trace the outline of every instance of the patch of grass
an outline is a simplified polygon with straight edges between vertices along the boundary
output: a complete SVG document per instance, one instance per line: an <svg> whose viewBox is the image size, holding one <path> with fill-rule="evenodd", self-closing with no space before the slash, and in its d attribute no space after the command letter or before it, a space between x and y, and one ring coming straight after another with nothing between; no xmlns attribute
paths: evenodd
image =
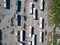
<svg viewBox="0 0 60 45"><path fill-rule="evenodd" d="M59 8L60 10L60 0L51 0L50 5L50 10L48 11L49 13L48 14L49 20L51 25L57 24L60 19Z"/></svg>
<svg viewBox="0 0 60 45"><path fill-rule="evenodd" d="M55 37L52 38L52 32L51 33L50 32L48 37L49 37L49 39L51 39L51 40L48 40L48 45L51 45L52 44L52 41L53 41L53 45L57 45L57 39ZM53 39L53 40L52 39Z"/></svg>
<svg viewBox="0 0 60 45"><path fill-rule="evenodd" d="M57 45L57 39L55 38L53 38L53 45Z"/></svg>

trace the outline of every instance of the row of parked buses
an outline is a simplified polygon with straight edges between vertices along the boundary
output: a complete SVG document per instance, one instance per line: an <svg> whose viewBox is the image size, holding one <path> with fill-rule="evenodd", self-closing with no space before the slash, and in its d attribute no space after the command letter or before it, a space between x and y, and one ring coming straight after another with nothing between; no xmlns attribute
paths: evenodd
<svg viewBox="0 0 60 45"><path fill-rule="evenodd" d="M10 0L4 0L4 8L9 9L10 9Z"/></svg>
<svg viewBox="0 0 60 45"><path fill-rule="evenodd" d="M21 26L21 15L15 14L16 22L16 26ZM44 18L42 17L40 17L39 22L39 23L40 26L39 26L42 30L44 27ZM28 27L30 28L30 32L29 33L31 32L31 28L33 30L34 29L33 26ZM29 36L31 37L31 33Z"/></svg>
<svg viewBox="0 0 60 45"><path fill-rule="evenodd" d="M22 43L25 41L26 37L26 32L23 30L21 30L17 32L16 35L18 42L22 42L20 44L23 45L25 45L25 43ZM34 30L35 29L31 29L33 28L35 28L30 26L29 28L30 28L29 31L30 31L29 36L29 38L32 38L32 41L28 41L28 44L31 45L36 45L36 41L37 37L35 33L34 35ZM44 42L44 32L39 32L39 42L42 43Z"/></svg>
<svg viewBox="0 0 60 45"><path fill-rule="evenodd" d="M16 11L17 12L21 11L21 1L17 0L16 1L15 9ZM10 9L10 0L4 0L4 8L6 9Z"/></svg>
<svg viewBox="0 0 60 45"><path fill-rule="evenodd" d="M16 12L15 16L16 22L15 20L16 24L15 22L16 26L21 26L21 14L20 16L17 12L21 11L21 1L20 0L16 0L15 4L15 8Z"/></svg>
<svg viewBox="0 0 60 45"><path fill-rule="evenodd" d="M36 12L38 12L36 8L34 7L31 11L33 10L32 14L33 12L33 19L38 19L37 15L38 17L38 13ZM44 18L42 17L40 17L39 22L40 26L39 26L42 30L44 27Z"/></svg>
<svg viewBox="0 0 60 45"><path fill-rule="evenodd" d="M21 1L17 0L16 0L15 5L16 14L14 16L16 20L15 23L16 26L21 26L21 14L20 16L17 12L21 11ZM16 35L18 42L22 42L25 41L25 31L23 30L19 30L21 31L16 32ZM25 43L18 43L21 45L25 45Z"/></svg>
<svg viewBox="0 0 60 45"><path fill-rule="evenodd" d="M32 41L30 41L29 40L28 45L36 45L36 35L34 33L34 27L33 26L29 26L29 32L28 30L29 34L29 36L28 34L29 38L32 38ZM30 9L29 13L33 15L33 19L38 19L37 14L38 16L38 10L37 10L32 2L30 2ZM18 38L17 37L18 41L18 42L22 42L25 41L25 36L26 34L24 30L21 30L17 32L16 35ZM16 14L15 16L16 20L16 26L20 26L21 24L21 15ZM41 17L39 19L39 28L43 29L44 27L44 19L45 18ZM44 39L44 32L39 32L39 42L42 43L43 43ZM40 10L43 11L44 7L43 8L44 3L43 5L44 1L42 0L40 0L40 4L41 2L40 6ZM18 5L18 0L16 0L16 12L19 10ZM20 43L20 45L25 45L25 43Z"/></svg>
<svg viewBox="0 0 60 45"><path fill-rule="evenodd" d="M40 0L40 10L43 11L44 9L44 0ZM30 13L34 14L33 13L33 8L35 8L33 3L31 1L30 3Z"/></svg>
<svg viewBox="0 0 60 45"><path fill-rule="evenodd" d="M37 19L37 9L35 9L35 7L33 3L31 1L30 3L30 14L33 14L33 19Z"/></svg>
<svg viewBox="0 0 60 45"><path fill-rule="evenodd" d="M32 38L32 42L29 42L29 44L36 45L36 35L34 33L34 27L33 26L29 26L29 37ZM39 32L39 41L41 44L44 40L44 32Z"/></svg>
<svg viewBox="0 0 60 45"><path fill-rule="evenodd" d="M34 27L33 26L29 26L29 37L32 38L32 42L29 41L28 44L31 45L36 45L36 35L34 33ZM34 15L33 16L33 19L38 19L38 10L37 10L32 2L30 2L30 7L29 11L30 9L30 14ZM44 19L45 18L41 17L39 19L39 26L40 24L39 28L43 29L44 27ZM42 43L43 43L44 39L44 32L39 32L39 42ZM44 9L44 0L40 0L40 10L43 11Z"/></svg>
<svg viewBox="0 0 60 45"><path fill-rule="evenodd" d="M29 11L30 9L30 14L34 15L33 16L33 19L36 19L37 21L38 17L38 11L35 7L35 6L31 1L30 3L30 7ZM44 27L44 18L42 17L40 17L39 22L40 26L39 26L42 30ZM43 11L44 9L44 0L40 0L40 10Z"/></svg>

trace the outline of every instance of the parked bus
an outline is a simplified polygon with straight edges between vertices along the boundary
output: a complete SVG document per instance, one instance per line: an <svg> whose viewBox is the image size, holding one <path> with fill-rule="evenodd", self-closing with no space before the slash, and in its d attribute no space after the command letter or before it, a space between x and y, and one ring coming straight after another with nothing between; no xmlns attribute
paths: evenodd
<svg viewBox="0 0 60 45"><path fill-rule="evenodd" d="M30 13L32 13L32 2L30 2Z"/></svg>
<svg viewBox="0 0 60 45"><path fill-rule="evenodd" d="M25 41L25 36L26 34L24 30L19 30L21 31L16 32L16 36L19 43L20 42Z"/></svg>
<svg viewBox="0 0 60 45"><path fill-rule="evenodd" d="M37 20L38 18L38 11L37 8L36 10L34 6L33 11L33 19Z"/></svg>
<svg viewBox="0 0 60 45"><path fill-rule="evenodd" d="M15 16L16 20L16 26L20 26L21 24L21 15L16 14Z"/></svg>
<svg viewBox="0 0 60 45"><path fill-rule="evenodd" d="M44 21L43 17L40 17L40 21L39 22L41 30L42 29L44 28Z"/></svg>
<svg viewBox="0 0 60 45"><path fill-rule="evenodd" d="M16 12L22 11L21 10L21 1L17 0L16 1L16 10L15 8Z"/></svg>
<svg viewBox="0 0 60 45"><path fill-rule="evenodd" d="M32 36L32 45L36 45L36 35L34 33Z"/></svg>
<svg viewBox="0 0 60 45"><path fill-rule="evenodd" d="M34 5L31 1L30 3L30 14L33 14L33 11Z"/></svg>
<svg viewBox="0 0 60 45"><path fill-rule="evenodd" d="M40 32L39 35L39 41L41 44L44 40L44 32Z"/></svg>
<svg viewBox="0 0 60 45"><path fill-rule="evenodd" d="M4 8L6 8L6 0L4 0Z"/></svg>
<svg viewBox="0 0 60 45"><path fill-rule="evenodd" d="M16 8L15 9L17 13L18 10L18 0L16 0Z"/></svg>
<svg viewBox="0 0 60 45"><path fill-rule="evenodd" d="M21 30L20 33L20 39L21 43L23 41L25 41L25 33L26 35L25 31Z"/></svg>
<svg viewBox="0 0 60 45"><path fill-rule="evenodd" d="M42 32L40 32L39 35L39 42L42 43Z"/></svg>
<svg viewBox="0 0 60 45"><path fill-rule="evenodd" d="M44 0L40 0L40 10L44 10Z"/></svg>
<svg viewBox="0 0 60 45"><path fill-rule="evenodd" d="M10 0L4 0L4 8L9 9L10 9Z"/></svg>
<svg viewBox="0 0 60 45"><path fill-rule="evenodd" d="M23 31L21 29L20 34L20 41L23 41Z"/></svg>
<svg viewBox="0 0 60 45"><path fill-rule="evenodd" d="M33 19L35 19L35 10L37 9L33 8Z"/></svg>
<svg viewBox="0 0 60 45"><path fill-rule="evenodd" d="M31 38L34 33L34 27L33 26L29 26L29 38L30 36Z"/></svg>

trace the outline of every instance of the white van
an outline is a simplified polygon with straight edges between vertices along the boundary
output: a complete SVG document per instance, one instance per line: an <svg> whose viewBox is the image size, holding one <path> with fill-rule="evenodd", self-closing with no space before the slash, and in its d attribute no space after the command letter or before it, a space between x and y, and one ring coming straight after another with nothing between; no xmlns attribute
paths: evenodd
<svg viewBox="0 0 60 45"><path fill-rule="evenodd" d="M42 43L42 32L40 32L39 35L39 42Z"/></svg>
<svg viewBox="0 0 60 45"><path fill-rule="evenodd" d="M31 14L32 12L32 2L30 2L30 10L29 8Z"/></svg>
<svg viewBox="0 0 60 45"><path fill-rule="evenodd" d="M39 24L41 25L39 26L42 30L43 26L42 23L43 25L43 17L40 17Z"/></svg>
<svg viewBox="0 0 60 45"><path fill-rule="evenodd" d="M44 6L43 8L43 1L45 0L40 0L40 10L43 10Z"/></svg>

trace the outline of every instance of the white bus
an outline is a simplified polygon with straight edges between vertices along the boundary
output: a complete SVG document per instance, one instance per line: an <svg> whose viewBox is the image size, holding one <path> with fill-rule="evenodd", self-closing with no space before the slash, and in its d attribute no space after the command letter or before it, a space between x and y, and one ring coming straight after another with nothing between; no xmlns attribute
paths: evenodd
<svg viewBox="0 0 60 45"><path fill-rule="evenodd" d="M29 26L29 37L32 37L32 29L31 31L32 26Z"/></svg>
<svg viewBox="0 0 60 45"><path fill-rule="evenodd" d="M32 36L32 45L36 45L36 35L34 33Z"/></svg>
<svg viewBox="0 0 60 45"><path fill-rule="evenodd" d="M39 35L39 41L41 44L44 40L44 32L40 32Z"/></svg>
<svg viewBox="0 0 60 45"><path fill-rule="evenodd" d="M39 35L39 42L42 43L42 32L40 32Z"/></svg>
<svg viewBox="0 0 60 45"><path fill-rule="evenodd" d="M21 30L20 33L20 42L25 41L25 34L26 34L24 30Z"/></svg>
<svg viewBox="0 0 60 45"><path fill-rule="evenodd" d="M42 6L44 5L43 2L45 0L40 0L40 10L43 10L44 7Z"/></svg>
<svg viewBox="0 0 60 45"><path fill-rule="evenodd" d="M34 32L34 27L33 26L29 26L29 37L31 38Z"/></svg>
<svg viewBox="0 0 60 45"><path fill-rule="evenodd" d="M39 24L41 25L39 26L42 30L43 26L42 23L43 25L43 17L40 17Z"/></svg>
<svg viewBox="0 0 60 45"><path fill-rule="evenodd" d="M33 8L33 19L35 19L35 15L36 11L35 10L37 9Z"/></svg>
<svg viewBox="0 0 60 45"><path fill-rule="evenodd" d="M3 3L4 7L4 8L9 9L10 9L10 0L4 0L4 5Z"/></svg>
<svg viewBox="0 0 60 45"><path fill-rule="evenodd" d="M4 8L6 8L6 0L4 0Z"/></svg>
<svg viewBox="0 0 60 45"><path fill-rule="evenodd" d="M32 12L32 2L30 2L30 10L29 8L31 14Z"/></svg>
<svg viewBox="0 0 60 45"><path fill-rule="evenodd" d="M23 41L23 30L21 30L20 33L20 41Z"/></svg>

